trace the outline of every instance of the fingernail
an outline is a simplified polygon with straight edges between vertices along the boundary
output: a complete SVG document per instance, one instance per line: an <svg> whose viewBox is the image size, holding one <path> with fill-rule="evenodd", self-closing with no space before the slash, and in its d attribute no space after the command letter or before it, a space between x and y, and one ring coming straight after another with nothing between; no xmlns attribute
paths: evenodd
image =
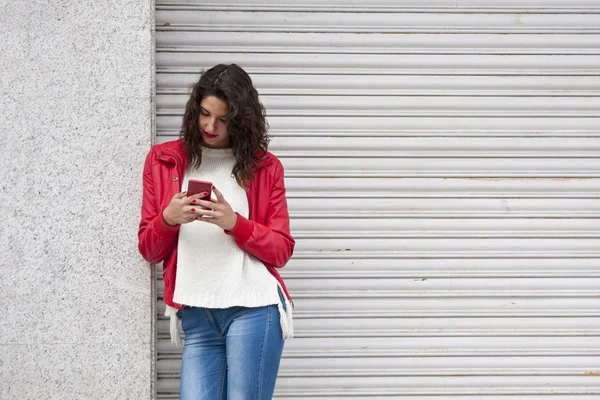
<svg viewBox="0 0 600 400"><path fill-rule="evenodd" d="M194 217L195 220L198 220L198 217Z"/></svg>
<svg viewBox="0 0 600 400"><path fill-rule="evenodd" d="M212 189L216 189L216 188L213 184Z"/></svg>
<svg viewBox="0 0 600 400"><path fill-rule="evenodd" d="M195 203L196 201L196 199L192 199L192 203Z"/></svg>
<svg viewBox="0 0 600 400"><path fill-rule="evenodd" d="M206 196L208 195L208 192L202 192L204 193L201 195Z"/></svg>
<svg viewBox="0 0 600 400"><path fill-rule="evenodd" d="M195 209L193 208L192 207L191 212L195 212Z"/></svg>

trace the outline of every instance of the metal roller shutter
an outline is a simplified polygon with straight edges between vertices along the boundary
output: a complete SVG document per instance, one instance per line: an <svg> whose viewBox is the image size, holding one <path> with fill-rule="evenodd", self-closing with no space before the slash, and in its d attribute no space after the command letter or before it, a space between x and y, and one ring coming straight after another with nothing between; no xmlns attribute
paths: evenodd
<svg viewBox="0 0 600 400"><path fill-rule="evenodd" d="M343 1L238 0L217 3L161 0L156 4L156 141L162 142L176 138L189 86L197 79L199 70L221 62L239 64L250 73L265 104L274 137L271 149L284 163L293 231L297 240L296 254L282 272L296 301L295 324L298 337L287 342L275 396L279 399L340 399L465 400L474 398L504 400L600 398L600 276L598 219L600 215L600 4L597 0ZM157 395L159 399L178 398L180 350L170 347L167 322L162 316L162 282L157 280Z"/></svg>

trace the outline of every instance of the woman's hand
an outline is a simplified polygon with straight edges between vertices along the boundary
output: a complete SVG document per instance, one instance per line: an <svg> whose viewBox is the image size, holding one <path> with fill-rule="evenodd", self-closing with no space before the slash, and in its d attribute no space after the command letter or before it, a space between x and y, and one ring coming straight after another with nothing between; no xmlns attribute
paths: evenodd
<svg viewBox="0 0 600 400"><path fill-rule="evenodd" d="M186 192L181 192L173 196L169 205L163 211L162 215L164 220L167 225L174 226L191 222L195 220L196 215L194 212L196 208L195 204L200 201L199 198L209 195L205 192L200 193L187 197L186 196Z"/></svg>
<svg viewBox="0 0 600 400"><path fill-rule="evenodd" d="M197 200L193 203L202 206L197 208L196 208L194 212L197 216L197 220L212 223L228 231L232 230L237 221L237 215L233 210L228 202L224 198L221 192L214 187L212 187L217 199L209 201Z"/></svg>

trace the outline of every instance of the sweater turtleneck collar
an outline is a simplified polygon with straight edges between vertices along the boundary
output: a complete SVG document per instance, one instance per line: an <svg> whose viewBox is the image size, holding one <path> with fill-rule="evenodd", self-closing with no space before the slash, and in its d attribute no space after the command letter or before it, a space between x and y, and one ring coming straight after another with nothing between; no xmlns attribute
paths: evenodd
<svg viewBox="0 0 600 400"><path fill-rule="evenodd" d="M233 155L233 149L231 148L219 149L210 148L202 146L201 145L202 154L203 156L212 157L222 158L227 157L232 157Z"/></svg>

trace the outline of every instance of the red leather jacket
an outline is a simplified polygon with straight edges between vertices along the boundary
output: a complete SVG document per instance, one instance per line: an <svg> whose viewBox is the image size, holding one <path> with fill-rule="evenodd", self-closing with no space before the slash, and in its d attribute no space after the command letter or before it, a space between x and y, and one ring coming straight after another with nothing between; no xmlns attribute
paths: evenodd
<svg viewBox="0 0 600 400"><path fill-rule="evenodd" d="M183 306L172 301L175 287L177 259L177 247L179 226L167 226L161 214L176 193L181 192L181 183L187 164L186 157L181 147L182 143L181 139L154 146L146 157L143 175L143 199L138 236L140 253L149 262L155 264L163 261L164 302L181 310ZM269 271L280 283L290 302L291 298L283 281L276 268L282 268L291 257L295 243L289 228L289 217L285 193L283 168L280 161L272 154L267 151L254 174L254 181L246 186L249 208L249 220L238 214L236 225L231 231L224 231L233 237L240 248L261 260Z"/></svg>

